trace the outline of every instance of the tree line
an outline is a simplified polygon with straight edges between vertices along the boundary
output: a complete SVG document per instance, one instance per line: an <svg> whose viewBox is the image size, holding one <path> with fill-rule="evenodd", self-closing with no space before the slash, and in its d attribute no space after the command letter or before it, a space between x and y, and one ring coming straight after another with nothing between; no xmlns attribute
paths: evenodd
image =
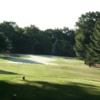
<svg viewBox="0 0 100 100"><path fill-rule="evenodd" d="M29 27L22 28L17 25L13 22L2 22L4 23L0 23L0 51L3 52L7 52L9 51L11 53L17 53L34 54L44 54L57 55L74 56L75 56L74 48L75 40L74 35L74 31L67 28L59 29L51 29L41 30L37 27L33 25L27 26Z"/></svg>
<svg viewBox="0 0 100 100"><path fill-rule="evenodd" d="M79 17L78 22L77 20L75 29L72 30L66 27L65 27L61 29L57 28L58 29L51 29L41 30L37 27L35 25L31 25L23 28L19 27L15 22L7 22L7 21L0 23L0 52L6 52L17 53L36 54L44 54L55 55L59 55L71 57L75 57L76 56L80 58L81 59L83 59L86 64L90 65L90 66L95 64L100 63L100 12L87 12Z"/></svg>

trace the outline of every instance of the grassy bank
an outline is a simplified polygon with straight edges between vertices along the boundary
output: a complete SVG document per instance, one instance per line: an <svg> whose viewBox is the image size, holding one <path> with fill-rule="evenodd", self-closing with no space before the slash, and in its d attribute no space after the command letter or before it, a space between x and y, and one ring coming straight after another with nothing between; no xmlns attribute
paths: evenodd
<svg viewBox="0 0 100 100"><path fill-rule="evenodd" d="M88 66L84 65L84 62L83 61L71 58L57 57L45 56L55 60L49 63L51 64L38 63L38 61L33 63L12 63L8 62L11 60L12 62L12 59L7 59L1 58L0 61L0 100L11 100L13 94L14 94L18 95L16 97L17 100L68 100L99 100L100 98L100 83L99 79L100 75L100 69L96 68L89 68ZM25 57L17 57L17 59L21 59L21 60ZM24 76L27 78L24 80L22 80L22 76ZM26 57L25 58L26 61L28 56Z"/></svg>

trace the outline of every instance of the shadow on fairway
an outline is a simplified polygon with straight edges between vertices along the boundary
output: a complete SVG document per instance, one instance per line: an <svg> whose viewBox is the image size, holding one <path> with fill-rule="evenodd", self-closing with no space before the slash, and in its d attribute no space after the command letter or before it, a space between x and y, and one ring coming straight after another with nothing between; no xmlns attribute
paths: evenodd
<svg viewBox="0 0 100 100"><path fill-rule="evenodd" d="M44 64L36 61L25 59L21 58L17 58L12 56L10 57L1 58L7 60L17 63L21 63L32 64Z"/></svg>
<svg viewBox="0 0 100 100"><path fill-rule="evenodd" d="M95 86L91 85L76 83L70 83L65 85L61 84L49 83L50 82L40 81L26 81L26 83L24 84L15 84L9 83L2 81L0 81L0 100L11 100L11 97L15 92L17 96L16 95L16 100L100 100L100 91L97 91Z"/></svg>
<svg viewBox="0 0 100 100"><path fill-rule="evenodd" d="M16 75L17 73L12 72L8 71L0 70L0 74L7 74L12 75Z"/></svg>

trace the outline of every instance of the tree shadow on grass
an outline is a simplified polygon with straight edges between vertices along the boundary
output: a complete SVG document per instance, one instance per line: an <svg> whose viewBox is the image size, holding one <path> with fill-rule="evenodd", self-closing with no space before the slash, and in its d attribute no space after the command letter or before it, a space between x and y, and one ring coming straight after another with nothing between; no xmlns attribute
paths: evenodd
<svg viewBox="0 0 100 100"><path fill-rule="evenodd" d="M42 64L44 63L40 63L40 62L27 59L18 58L16 57L11 56L7 57L3 57L3 59L11 61L16 63L20 63L33 64Z"/></svg>
<svg viewBox="0 0 100 100"><path fill-rule="evenodd" d="M51 83L43 81L26 81L26 83L24 84L12 84L7 82L1 81L0 82L0 100L11 100L11 97L15 92L17 96L16 95L16 100L100 100L100 91L97 91L95 86L91 85L76 83L78 84L74 83L70 83L65 85L64 84L60 85L62 84ZM90 93L87 89L87 88L90 89Z"/></svg>
<svg viewBox="0 0 100 100"><path fill-rule="evenodd" d="M12 72L8 71L0 70L0 74L7 74L12 75L16 75L17 73Z"/></svg>

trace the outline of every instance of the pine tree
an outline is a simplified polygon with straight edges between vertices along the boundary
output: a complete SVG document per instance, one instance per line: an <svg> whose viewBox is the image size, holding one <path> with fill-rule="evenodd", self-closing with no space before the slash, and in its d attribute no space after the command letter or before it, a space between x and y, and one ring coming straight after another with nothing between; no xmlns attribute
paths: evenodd
<svg viewBox="0 0 100 100"><path fill-rule="evenodd" d="M87 50L86 57L85 61L86 59L87 64L91 65L89 66L96 64L100 64L100 19L99 19L96 24L94 30L94 31L91 37L90 36L91 42L88 46L87 44Z"/></svg>
<svg viewBox="0 0 100 100"><path fill-rule="evenodd" d="M76 41L75 46L76 55L81 58L84 59L86 59L86 54L88 50L87 49L88 45L89 46L91 42L91 37L94 31L94 28L98 19L99 17L100 19L100 12L90 12L86 13L82 15L81 14L81 18L80 16L78 22L76 22L76 26L75 37L75 43Z"/></svg>

